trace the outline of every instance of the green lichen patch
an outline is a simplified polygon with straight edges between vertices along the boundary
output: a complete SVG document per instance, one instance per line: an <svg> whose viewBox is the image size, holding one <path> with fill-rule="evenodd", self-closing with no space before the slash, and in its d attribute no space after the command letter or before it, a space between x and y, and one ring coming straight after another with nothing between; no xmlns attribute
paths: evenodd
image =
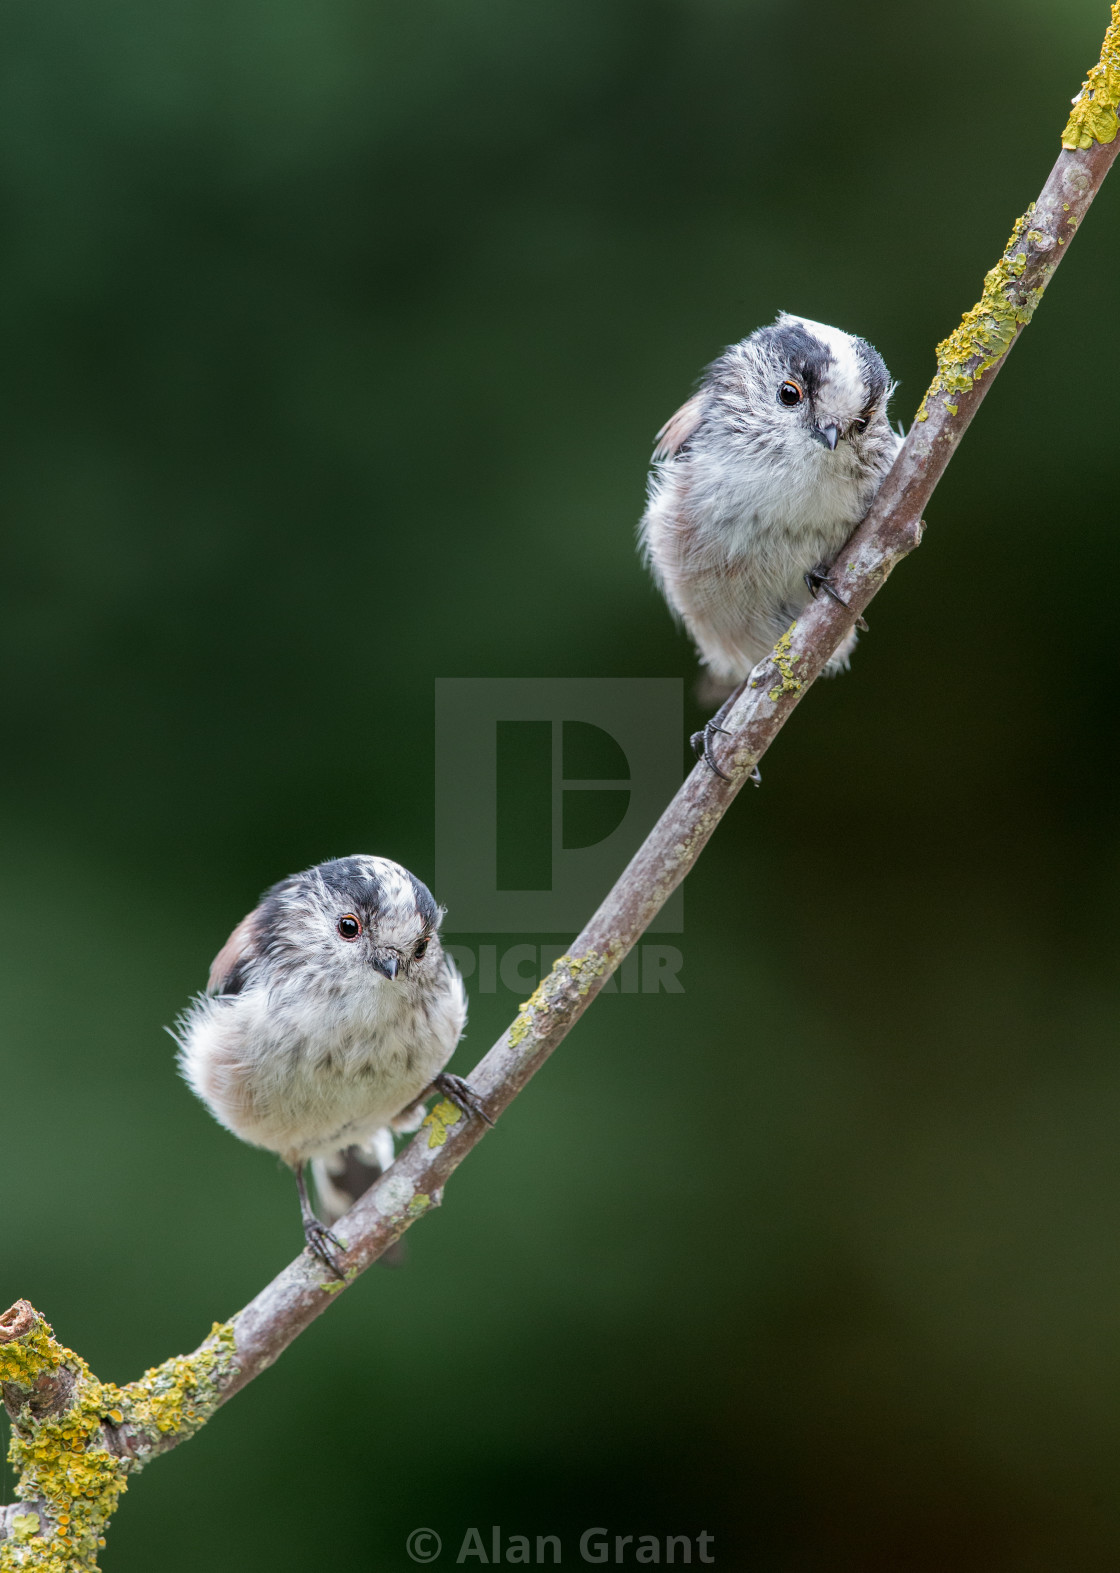
<svg viewBox="0 0 1120 1573"><path fill-rule="evenodd" d="M196 1354L171 1359L124 1388L95 1378L82 1358L57 1343L49 1326L41 1318L29 1333L0 1348L0 1381L31 1387L41 1378L65 1368L74 1380L69 1407L58 1416L36 1419L25 1409L14 1423L9 1459L21 1476L16 1493L21 1500L44 1503L51 1533L43 1535L38 1519L30 1514L17 1518L11 1537L0 1545L0 1573L68 1573L97 1567L96 1552L104 1543L104 1531L127 1484L127 1475L140 1467L161 1436L174 1432L187 1436L203 1424L220 1404L221 1380L235 1368L235 1340L231 1324L218 1324ZM106 1426L129 1425L138 1444L132 1457L118 1457L107 1445Z"/></svg>
<svg viewBox="0 0 1120 1573"><path fill-rule="evenodd" d="M336 1294L353 1283L359 1274L359 1269L352 1267L344 1271L342 1278L334 1278L319 1285L323 1293L330 1295Z"/></svg>
<svg viewBox="0 0 1120 1573"><path fill-rule="evenodd" d="M152 1434L190 1436L208 1420L220 1404L222 1379L236 1370L236 1341L232 1323L215 1323L209 1336L193 1355L173 1357L119 1391L120 1407L127 1422Z"/></svg>
<svg viewBox="0 0 1120 1573"><path fill-rule="evenodd" d="M1000 261L986 275L981 299L963 318L957 329L937 346L937 372L915 417L919 423L928 420L931 399L966 391L1008 351L1020 326L1029 322L1042 295L1044 285L1024 290L1018 285L1027 264L1027 246L1037 244L1038 231L1027 229L1035 204L1016 223ZM954 416L959 408L945 397L945 406Z"/></svg>
<svg viewBox="0 0 1120 1573"><path fill-rule="evenodd" d="M0 1382L30 1387L41 1377L64 1367L74 1371L75 1365L84 1366L79 1357L56 1342L48 1324L39 1317L31 1330L9 1343L0 1345Z"/></svg>
<svg viewBox="0 0 1120 1573"><path fill-rule="evenodd" d="M539 1036L541 1027L547 1027L549 1017L559 997L566 993L569 985L574 983L578 994L584 998L589 994L596 979L602 978L615 963L616 957L590 951L580 956L561 955L555 962L550 972L520 1009L509 1031L508 1042L511 1047L519 1047L532 1036Z"/></svg>
<svg viewBox="0 0 1120 1573"><path fill-rule="evenodd" d="M48 1325L40 1318L30 1332L0 1348L0 1381L31 1387L41 1378L65 1369L74 1379L71 1405L59 1416L35 1420L27 1409L14 1421L8 1459L21 1476L16 1491L20 1500L44 1503L52 1533L44 1535L37 1515L20 1515L10 1538L0 1545L0 1569L60 1573L75 1569L96 1569L96 1552L103 1543L103 1532L126 1485L127 1463L108 1451L103 1427L109 1411L117 1405L117 1389L96 1379L82 1358L57 1343Z"/></svg>
<svg viewBox="0 0 1120 1573"><path fill-rule="evenodd" d="M609 963L607 958L592 951L581 957L572 958L569 962L569 971L580 996L586 996L590 991L594 980L602 978L608 971Z"/></svg>
<svg viewBox="0 0 1120 1573"><path fill-rule="evenodd" d="M463 1117L460 1109L449 1100L442 1100L436 1104L423 1121L423 1126L429 1128L428 1148L432 1149L442 1146L446 1142L448 1129L460 1121Z"/></svg>
<svg viewBox="0 0 1120 1573"><path fill-rule="evenodd" d="M571 963L571 957L566 954L557 958L547 978L543 979L531 996L519 1008L518 1014L509 1032L509 1043L511 1047L518 1047L529 1034L535 1020L537 1011L548 1011L547 991L549 982L561 972L566 973L566 969Z"/></svg>
<svg viewBox="0 0 1120 1573"><path fill-rule="evenodd" d="M796 624L792 623L771 652L771 657L778 669L781 679L780 684L771 689L769 695L771 702L777 702L780 697L786 693L800 691L803 686L802 682L793 675L793 665L800 660L801 656L791 654L791 639Z"/></svg>
<svg viewBox="0 0 1120 1573"><path fill-rule="evenodd" d="M1062 147L1068 150L1089 149L1093 143L1108 144L1114 140L1120 127L1117 111L1120 106L1120 0L1111 7L1111 21L1104 38L1100 60L1090 71L1073 103L1073 107L1062 137Z"/></svg>

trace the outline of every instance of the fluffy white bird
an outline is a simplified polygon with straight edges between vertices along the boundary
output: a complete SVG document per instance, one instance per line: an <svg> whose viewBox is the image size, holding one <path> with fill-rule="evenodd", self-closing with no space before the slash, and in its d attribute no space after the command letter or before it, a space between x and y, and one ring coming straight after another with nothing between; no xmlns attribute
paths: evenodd
<svg viewBox="0 0 1120 1573"><path fill-rule="evenodd" d="M730 347L706 369L697 391L659 432L645 511L638 529L643 552L670 607L692 636L708 678L705 689L709 697L726 696L765 657L822 585L828 590L827 566L868 508L902 442L888 422L887 407L893 386L882 358L867 341L825 324L785 314ZM856 640L854 630L825 670L845 669Z"/></svg>
<svg viewBox="0 0 1120 1573"><path fill-rule="evenodd" d="M468 1113L489 1118L468 1084L444 1071L464 1028L467 1005L461 975L438 941L441 913L427 887L397 863L381 857L351 856L322 864L277 883L235 929L213 963L206 993L194 999L176 1026L181 1073L219 1122L244 1140L277 1153L295 1170L307 1243L326 1265L338 1271L331 1249L340 1243L310 1209L303 1168L312 1161L320 1200L332 1222L393 1158L392 1130L415 1129L424 1113L422 1098L437 1089Z"/></svg>

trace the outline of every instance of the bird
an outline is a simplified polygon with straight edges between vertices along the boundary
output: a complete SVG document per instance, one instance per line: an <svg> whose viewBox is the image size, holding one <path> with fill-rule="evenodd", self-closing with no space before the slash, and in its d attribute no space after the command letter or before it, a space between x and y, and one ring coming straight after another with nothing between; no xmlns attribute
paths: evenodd
<svg viewBox="0 0 1120 1573"><path fill-rule="evenodd" d="M776 319L725 350L703 373L696 392L658 432L638 536L643 555L673 614L691 635L704 671L699 697L725 700L767 655L821 588L838 598L827 569L850 532L867 511L903 440L891 427L886 409L895 386L879 353L864 339L811 319L780 312ZM710 748L722 710L692 740L697 753L722 777ZM857 639L854 628L824 669L830 674L846 669Z"/></svg>
<svg viewBox="0 0 1120 1573"><path fill-rule="evenodd" d="M331 1272L342 1277L335 1251L344 1248L329 1226L393 1159L392 1133L418 1129L428 1095L440 1093L467 1115L491 1122L482 1101L466 1081L443 1070L463 1034L468 1009L463 979L438 938L443 912L426 886L401 865L385 857L357 854L323 862L274 884L234 930L212 964L206 989L192 1000L173 1028L182 1076L218 1121L244 1141L277 1153L295 1172L306 1245ZM309 1204L305 1175L311 1164L324 1223Z"/></svg>

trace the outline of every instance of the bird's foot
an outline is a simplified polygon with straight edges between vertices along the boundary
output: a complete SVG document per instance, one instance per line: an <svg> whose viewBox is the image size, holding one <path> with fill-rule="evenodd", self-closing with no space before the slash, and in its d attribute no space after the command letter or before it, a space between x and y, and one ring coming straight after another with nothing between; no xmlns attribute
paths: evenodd
<svg viewBox="0 0 1120 1573"><path fill-rule="evenodd" d="M815 600L818 590L822 589L834 601L847 609L850 605L839 593L828 577L828 570L822 563L804 573L803 579L811 595ZM858 615L855 626L861 631L868 632L869 628L863 616Z"/></svg>
<svg viewBox="0 0 1120 1573"><path fill-rule="evenodd" d="M453 1074L444 1072L433 1078L432 1087L448 1099L468 1117L477 1116L490 1126L494 1127L494 1122L487 1113L479 1096L467 1081Z"/></svg>
<svg viewBox="0 0 1120 1573"><path fill-rule="evenodd" d="M835 588L828 576L828 568L822 563L804 573L803 578L811 596L815 599L819 590L823 589L830 598L840 605L846 608L848 604Z"/></svg>
<svg viewBox="0 0 1120 1573"><path fill-rule="evenodd" d="M730 735L728 729L716 725L714 721L708 721L702 730L692 735L690 742L692 749L698 760L702 760L714 774L727 782L731 779L719 767L712 753L711 740L715 733Z"/></svg>
<svg viewBox="0 0 1120 1573"><path fill-rule="evenodd" d="M303 1228L307 1247L316 1258L340 1281L345 1281L345 1276L334 1254L334 1248L345 1252L346 1246L329 1228L313 1215L304 1215L303 1220Z"/></svg>

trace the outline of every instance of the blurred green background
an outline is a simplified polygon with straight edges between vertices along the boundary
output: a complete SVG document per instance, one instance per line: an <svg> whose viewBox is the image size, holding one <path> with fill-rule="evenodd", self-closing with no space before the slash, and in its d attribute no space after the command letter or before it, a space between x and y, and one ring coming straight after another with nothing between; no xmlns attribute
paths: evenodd
<svg viewBox="0 0 1120 1573"><path fill-rule="evenodd" d="M908 423L948 333L1051 165L1068 108L1108 22L1105 0L834 5L786 0L165 1L11 0L0 21L0 514L0 947L2 1103L0 1301L29 1296L101 1376L122 1381L195 1342L285 1264L300 1242L291 1178L220 1130L177 1079L166 1033L233 924L275 878L331 854L378 850L432 878L432 692L436 676L683 676L695 667L632 548L652 436L719 348L786 308L868 335L902 383L893 407ZM562 1536L569 1565L582 1529L715 1535L718 1566L756 1570L1114 1569L1120 1560L1120 1123L1116 639L1109 607L1120 561L1115 523L1120 177L1114 176L929 508L927 541L875 605L850 676L813 692L687 884L682 995L604 997L451 1185L443 1211L414 1231L406 1269L371 1272L202 1434L135 1482L112 1528L105 1570L407 1569L406 1533L430 1524L454 1553L467 1526ZM512 1015L512 994L475 999L463 1072Z"/></svg>

